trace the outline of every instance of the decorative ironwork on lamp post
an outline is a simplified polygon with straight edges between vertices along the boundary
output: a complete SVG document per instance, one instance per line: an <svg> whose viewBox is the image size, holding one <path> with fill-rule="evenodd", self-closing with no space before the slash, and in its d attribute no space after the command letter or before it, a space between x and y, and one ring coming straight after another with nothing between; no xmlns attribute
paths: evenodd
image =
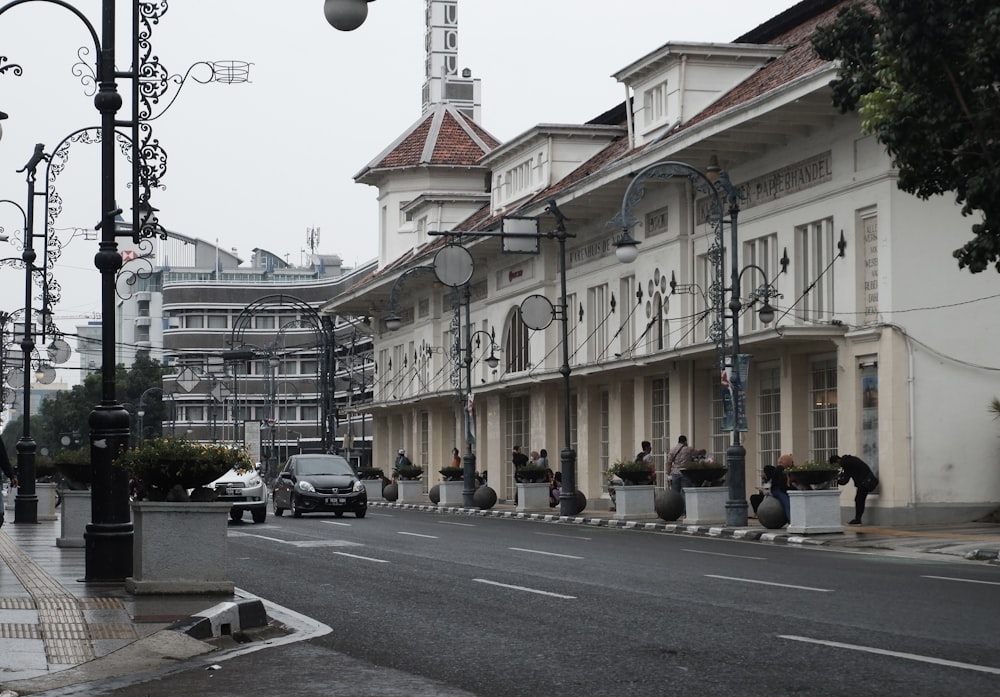
<svg viewBox="0 0 1000 697"><path fill-rule="evenodd" d="M116 397L116 277L123 264L116 239L123 234L114 223L119 211L115 202L115 128L124 124L132 128L131 151L133 210L133 224L128 234L136 241L162 231L149 200L149 193L160 185L158 177L166 172L166 155L151 132L152 105L159 103L171 78L151 49L152 28L167 10L167 3L132 0L131 69L119 70L116 65L116 0L101 0L100 34L85 14L64 0L13 0L0 7L0 15L29 2L46 2L66 9L84 24L93 45L95 64L85 83L97 86L93 101L100 116L101 144L100 240L94 263L101 276L101 400L89 417L93 487L91 522L85 533L85 582L120 581L132 574L132 531L126 475L111 463L118 449L129 441L130 415ZM346 31L359 27L367 15L367 0L325 0L324 13L333 27ZM130 122L119 122L116 116L123 103L117 84L118 77L131 80L132 110ZM23 74L19 64L0 65L0 73ZM222 71L223 78L240 80L239 72Z"/></svg>
<svg viewBox="0 0 1000 697"><path fill-rule="evenodd" d="M728 495L726 506L726 524L740 528L748 523L745 476L746 452L740 438L740 431L746 428L744 379L739 342L739 315L742 308L739 285L740 273L738 258L738 224L740 192L731 182L727 173L719 168L714 158L707 174L685 162L669 161L657 162L642 169L630 182L623 196L619 218L624 238L630 238L628 231L635 223L630 211L644 196L646 183L651 180L669 180L678 176L687 178L695 189L709 195L709 221L714 227L714 239L707 256L715 269L715 276L709 287L709 295L713 300L715 315L709 333L716 343L720 371L728 388L723 395L731 419L732 440L726 454ZM730 298L728 315L724 304L725 285L724 276L724 230L727 213L730 230ZM725 318L731 318L732 351L727 362Z"/></svg>

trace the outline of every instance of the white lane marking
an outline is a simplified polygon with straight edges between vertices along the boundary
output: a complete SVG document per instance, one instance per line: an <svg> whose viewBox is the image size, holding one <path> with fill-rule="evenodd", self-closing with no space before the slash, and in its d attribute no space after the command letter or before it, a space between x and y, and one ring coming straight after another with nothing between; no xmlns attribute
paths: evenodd
<svg viewBox="0 0 1000 697"><path fill-rule="evenodd" d="M537 532L536 535L563 538L582 540L589 541L594 538L572 535L567 535L551 533L547 533Z"/></svg>
<svg viewBox="0 0 1000 697"><path fill-rule="evenodd" d="M282 543L287 543L288 541L283 539L266 536L257 534L233 531L231 531L227 534L230 536L237 537L251 537Z"/></svg>
<svg viewBox="0 0 1000 697"><path fill-rule="evenodd" d="M833 592L833 589L828 589L786 584L757 580L725 576L709 574L706 574L706 577L739 582L779 587L818 592Z"/></svg>
<svg viewBox="0 0 1000 697"><path fill-rule="evenodd" d="M584 557L579 556L555 553L537 550L534 550L522 548L515 548L511 547L510 550L542 555L549 556L571 559L584 559Z"/></svg>
<svg viewBox="0 0 1000 697"><path fill-rule="evenodd" d="M389 561L381 559L374 558L353 554L342 552L334 552L335 555L339 555L356 559L368 561L379 563L389 563Z"/></svg>
<svg viewBox="0 0 1000 697"><path fill-rule="evenodd" d="M438 536L428 535L408 532L402 531L397 531L397 535L398 534L417 537L431 539L439 539Z"/></svg>
<svg viewBox="0 0 1000 697"><path fill-rule="evenodd" d="M266 536L248 533L237 533L236 536L248 537L252 537L288 545L301 548L316 547L334 547L357 546L364 546L363 544L345 540L288 540Z"/></svg>
<svg viewBox="0 0 1000 697"><path fill-rule="evenodd" d="M992 585L1000 585L1000 582L978 580L939 576L924 575L923 578L942 580L959 582Z"/></svg>
<svg viewBox="0 0 1000 697"><path fill-rule="evenodd" d="M326 524L343 526L350 527L353 525L347 522L333 521L327 520L323 520L319 521Z"/></svg>
<svg viewBox="0 0 1000 697"><path fill-rule="evenodd" d="M685 552L715 556L734 558L757 560L767 560L764 557L750 556L730 554L691 549L681 549Z"/></svg>
<svg viewBox="0 0 1000 697"><path fill-rule="evenodd" d="M438 521L439 523L447 525L459 526L468 527L475 527L475 524L457 522L447 521Z"/></svg>
<svg viewBox="0 0 1000 697"><path fill-rule="evenodd" d="M910 653L893 651L872 647L860 646L825 640L816 639L792 635L778 635L779 638L806 643L810 643L833 647L899 658L932 664L1000 675L1000 668L965 663Z"/></svg>
<svg viewBox="0 0 1000 697"><path fill-rule="evenodd" d="M479 578L474 578L472 581L509 589L532 593L552 597L563 599L576 599L576 596L567 595L520 586L502 583Z"/></svg>

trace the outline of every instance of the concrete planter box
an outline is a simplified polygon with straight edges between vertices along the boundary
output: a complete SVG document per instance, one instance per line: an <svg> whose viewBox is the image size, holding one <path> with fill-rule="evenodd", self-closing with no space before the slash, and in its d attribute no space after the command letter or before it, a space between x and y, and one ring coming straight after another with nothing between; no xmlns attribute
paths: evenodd
<svg viewBox="0 0 1000 697"><path fill-rule="evenodd" d="M685 517L685 523L698 524L725 522L726 518L725 505L728 499L728 487L723 486L719 487L684 487L683 492L686 510Z"/></svg>
<svg viewBox="0 0 1000 697"><path fill-rule="evenodd" d="M789 491L791 520L787 529L788 533L801 534L813 534L842 532L843 528L841 521L840 492L836 487L832 489L804 491Z"/></svg>
<svg viewBox="0 0 1000 697"><path fill-rule="evenodd" d="M365 488L368 501L381 501L385 499L382 492L383 483L381 479L377 479L375 480L361 480Z"/></svg>
<svg viewBox="0 0 1000 697"><path fill-rule="evenodd" d="M423 490L423 483L419 480L397 480L398 490L398 495L397 502L407 504L419 504L426 503L426 495Z"/></svg>
<svg viewBox="0 0 1000 697"><path fill-rule="evenodd" d="M133 550L133 576L125 578L126 591L137 595L152 594L233 594L234 584L228 577L227 528L230 503L159 502L137 501L131 504L134 529Z"/></svg>
<svg viewBox="0 0 1000 697"><path fill-rule="evenodd" d="M516 482L517 494L516 512L529 512L546 511L550 510L549 501L549 484L545 482L538 483Z"/></svg>
<svg viewBox="0 0 1000 697"><path fill-rule="evenodd" d="M57 484L49 482L36 482L37 510L37 521L54 521L58 519L56 511L57 493L56 489Z"/></svg>
<svg viewBox="0 0 1000 697"><path fill-rule="evenodd" d="M655 488L653 484L647 485L624 485L615 487L616 503L616 510L614 514L615 519L656 518L657 514L655 508Z"/></svg>
<svg viewBox="0 0 1000 697"><path fill-rule="evenodd" d="M62 495L60 529L60 536L56 541L57 547L85 547L84 531L91 520L91 490L65 490Z"/></svg>
<svg viewBox="0 0 1000 697"><path fill-rule="evenodd" d="M439 506L446 506L461 507L463 504L463 496L464 482L460 481L444 481L439 484L440 499Z"/></svg>

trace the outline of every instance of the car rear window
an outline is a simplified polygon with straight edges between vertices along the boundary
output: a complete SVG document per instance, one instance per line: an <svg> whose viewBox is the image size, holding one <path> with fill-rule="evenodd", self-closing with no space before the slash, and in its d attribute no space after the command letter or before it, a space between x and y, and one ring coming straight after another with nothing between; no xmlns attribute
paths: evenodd
<svg viewBox="0 0 1000 697"><path fill-rule="evenodd" d="M354 474L350 465L345 459L334 456L315 456L317 457L299 458L295 463L296 471L300 475L337 474Z"/></svg>

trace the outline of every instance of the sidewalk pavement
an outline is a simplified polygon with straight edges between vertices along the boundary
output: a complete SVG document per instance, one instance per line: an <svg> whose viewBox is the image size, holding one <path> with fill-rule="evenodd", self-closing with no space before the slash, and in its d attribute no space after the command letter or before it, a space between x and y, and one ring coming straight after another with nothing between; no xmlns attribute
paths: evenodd
<svg viewBox="0 0 1000 697"><path fill-rule="evenodd" d="M220 648L215 639L237 628L260 627L269 621L261 600L236 591L235 595L137 596L125 592L123 584L85 583L85 549L57 546L59 520L15 525L10 517L0 531L0 668L0 697L7 697L172 667ZM555 513L518 513L513 505L501 503L488 510L371 501L369 506L426 511L431 513L545 521L560 524L633 529L688 535L712 536L767 543L897 551L908 554L927 553L949 555L1000 564L1000 525L983 523L899 528L859 526L845 527L842 533L804 536L764 529L754 520L745 528L665 522L659 519L623 520L608 511L585 512L578 516L562 517ZM268 603L268 613L282 610Z"/></svg>

